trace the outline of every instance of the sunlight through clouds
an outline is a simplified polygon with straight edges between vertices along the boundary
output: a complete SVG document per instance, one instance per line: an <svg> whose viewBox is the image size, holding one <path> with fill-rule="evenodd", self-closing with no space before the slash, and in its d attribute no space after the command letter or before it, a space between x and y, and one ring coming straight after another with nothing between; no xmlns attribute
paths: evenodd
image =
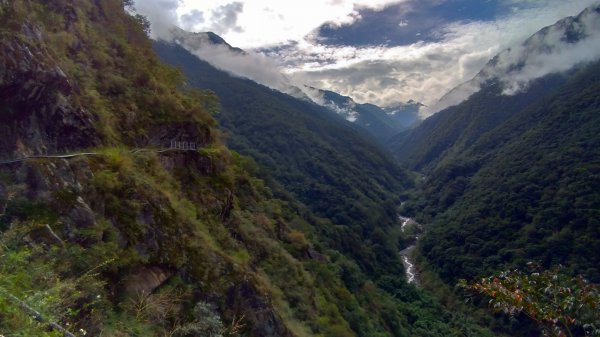
<svg viewBox="0 0 600 337"><path fill-rule="evenodd" d="M293 40L300 40L324 23L329 22L336 25L349 24L360 18L358 10L365 7L379 9L389 4L403 2L396 0L361 0L357 1L339 0L331 0L327 1L319 0L289 1L274 0L252 1L245 0L236 2L243 4L243 11L239 14L237 23L244 31L215 31L231 44L241 48L251 48L278 44ZM180 17L194 10L203 12L207 21L199 23L192 28L197 31L214 30L214 26L218 18L213 15L214 11L227 2L215 0L202 1L186 0L181 2L177 12Z"/></svg>
<svg viewBox="0 0 600 337"><path fill-rule="evenodd" d="M136 0L137 9L151 20L153 37L169 40L170 25L177 25L191 31L212 31L223 37L229 44L247 50L248 56L233 55L226 58L227 51L218 50L196 50L196 54L220 68L279 90L292 86L300 87L307 85L353 97L359 103L367 102L385 106L413 100L431 105L455 87L473 78L494 55L511 46L515 46L543 27L551 25L567 15L574 15L599 0L548 0L530 1L496 0L497 5L508 10L488 19L442 19L439 13L430 13L434 27L430 22L409 20L405 16L406 12L421 10L421 18L428 16L433 4L444 4L447 0L328 0L285 1L279 0L249 1L186 0ZM321 27L333 27L329 34L335 34L338 28L354 32L366 18L365 14L386 13L386 18L395 18L392 26L399 30L413 29L421 24L434 29L416 33L408 43L360 45L344 41L333 43L321 34ZM356 31L368 39L371 34L382 34L376 27L367 27L366 31ZM469 0L463 0L464 4L478 4ZM374 40L380 36L373 35Z"/></svg>

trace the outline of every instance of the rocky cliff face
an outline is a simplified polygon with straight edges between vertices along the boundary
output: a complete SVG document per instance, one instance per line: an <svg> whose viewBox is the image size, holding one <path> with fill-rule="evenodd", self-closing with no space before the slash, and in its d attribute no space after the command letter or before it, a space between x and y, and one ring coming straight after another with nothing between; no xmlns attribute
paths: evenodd
<svg viewBox="0 0 600 337"><path fill-rule="evenodd" d="M217 303L224 301L221 309L227 315L244 315L246 330L254 336L293 336L269 300L269 293L261 290L251 275L243 280L239 277L246 274L222 252L215 251L206 237L195 233L200 222L184 215L179 204L157 186L156 177L145 183L131 176L143 169L137 159L133 170L111 167L112 163L104 158L80 158L72 160L45 160L13 164L0 170L2 174L10 177L10 182L0 182L0 208L4 208L0 220L2 227L15 226L21 222L34 221L48 222L48 227L39 226L27 233L26 242L30 245L74 249L94 250L110 248L112 252L105 252L112 266L99 275L106 283L105 290L96 288L95 292L115 294L125 303L142 298L151 298L166 283L178 278L190 284L202 284L193 294ZM171 173L178 181L167 178L173 186L198 185L189 179L189 171L207 177L218 175L219 165L208 157L192 152L168 152L157 157L150 155L152 169ZM206 187L184 192L177 197L198 212L197 216L218 226L218 221L230 222L233 203L232 187ZM100 333L101 327L87 322L98 318L88 313L83 316L87 332ZM220 280L230 280L219 287L211 284ZM167 321L160 324L171 324Z"/></svg>
<svg viewBox="0 0 600 337"><path fill-rule="evenodd" d="M66 159L50 158L24 161L0 165L0 241L5 243L4 231L23 233L23 238L13 244L26 252L33 248L46 253L29 257L55 267L47 273L62 270L60 280L75 280L92 271L100 287L85 290L75 281L76 292L61 290L61 295L71 300L66 304L77 313L61 320L96 336L110 327L105 313L114 312L126 323L128 314L114 308L138 301L152 301L175 289L170 312L152 320L137 318L131 325L145 326L155 332L181 330L186 321L196 324L180 302L210 301L226 322L234 317L245 317L242 330L252 336L293 336L273 304L267 291L261 290L256 277L246 276L249 271L232 260L226 251L244 249L243 245L230 238L224 225L237 219L233 214L239 196L233 179L231 154L217 140L212 118L199 107L203 99L177 93L175 86L163 88L168 79L159 71L123 68L108 65L126 61L118 58L108 61L101 75L116 78L128 87L136 86L137 93L116 92L112 81L106 82L109 89L103 91L101 80L86 83L70 72L94 74L96 61L74 63L73 53L85 53L84 45L107 43L96 36L96 42L76 30L80 25L94 26L93 18L99 19L116 1L91 2L57 1L43 2L18 1L0 4L1 23L0 46L0 160L43 154L68 154L92 150L97 154ZM55 45L48 49L52 34L66 34L79 47L64 54ZM156 151L168 146L171 140L195 142L203 151ZM118 13L115 24L136 31L123 13ZM144 49L143 45L129 47L134 55ZM42 10L51 20L35 20ZM135 77L140 83L126 82L127 76ZM60 26L52 27L52 19L59 18ZM88 102L94 94L99 96L93 105ZM0 287L9 287L11 283L0 282ZM8 328L0 324L0 332ZM103 108L105 116L98 115ZM136 146L145 149L133 151Z"/></svg>
<svg viewBox="0 0 600 337"><path fill-rule="evenodd" d="M74 89L73 84L45 47L41 31L33 24L23 23L19 33L10 37L4 36L0 41L0 99L3 103L0 107L0 132L3 136L0 140L0 158L35 154L58 153L98 145L99 139L93 123L94 116L79 105L71 100L71 95Z"/></svg>

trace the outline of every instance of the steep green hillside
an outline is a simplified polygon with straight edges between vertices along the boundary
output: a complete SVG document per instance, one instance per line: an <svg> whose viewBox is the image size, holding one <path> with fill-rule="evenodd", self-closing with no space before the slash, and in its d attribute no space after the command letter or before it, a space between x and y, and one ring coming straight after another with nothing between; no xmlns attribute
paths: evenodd
<svg viewBox="0 0 600 337"><path fill-rule="evenodd" d="M425 214L434 215L430 233L424 238L421 250L448 281L461 277L471 277L492 271L506 265L520 265L532 260L547 266L564 263L573 273L580 273L596 281L600 280L598 252L600 241L600 226L598 222L600 206L600 94L600 62L579 69L560 89L520 111L491 131L483 135L466 150L447 158L431 171L425 194Z"/></svg>
<svg viewBox="0 0 600 337"><path fill-rule="evenodd" d="M433 336L490 335L463 316L444 310L439 304L407 285L401 272L376 279L361 271L356 262L331 248L330 241L339 241L377 261L397 245L379 228L370 247L353 231L320 218L289 195L278 191L285 199L275 199L273 189L256 177L258 170L253 162L225 148L212 115L218 111L218 101L211 92L185 90L180 72L159 63L145 34L144 19L125 14L122 0L19 0L0 2L0 200L0 334L6 336L342 336ZM200 147L196 150L163 149L173 141L193 142ZM71 158L35 157L42 154L56 155L84 152ZM393 259L372 265L395 265ZM392 178L391 188L402 185ZM324 232L340 236L328 239Z"/></svg>
<svg viewBox="0 0 600 337"><path fill-rule="evenodd" d="M366 103L362 104L356 103L352 98L327 90L318 90L323 104L348 120L362 127L366 130L377 140L384 144L390 137L406 128L400 122L395 119L395 116L390 115L383 109L375 105Z"/></svg>
<svg viewBox="0 0 600 337"><path fill-rule="evenodd" d="M408 167L417 170L426 171L444 160L468 148L485 133L493 129L519 111L551 92L565 81L566 76L557 74L534 81L528 90L513 96L503 96L501 84L494 80L483 85L481 90L473 95L466 101L458 105L442 111L423 121L418 127L402 133L388 141L387 145L391 152Z"/></svg>
<svg viewBox="0 0 600 337"><path fill-rule="evenodd" d="M570 307L560 304L550 286L535 293L535 279L530 286L520 280L514 284L518 291L500 294L498 286L512 275L520 275L529 269L533 278L545 274L541 270L561 270L556 280L579 280L579 274L596 284L600 279L600 222L600 76L600 61L581 63L567 71L547 75L529 82L515 95L505 95L504 91L511 78L527 77L526 68L541 57L547 57L560 48L591 47L600 17L600 7L594 5L575 17L569 17L541 30L516 48L499 53L467 86L481 83L480 90L458 105L448 108L429 118L416 128L398 135L388 143L393 153L408 167L418 170L423 174L417 196L405 205L403 212L417 216L427 229L418 246L423 268L430 272L430 281L439 285L438 275L445 283L455 286L458 279L466 279L477 284L488 282L493 289L482 304L496 309L503 308L512 316L510 321L495 325L512 335L528 336L541 334L528 318L546 328L559 321L555 318L546 320L540 316L567 313ZM573 336L597 335L594 326L571 320L548 335L558 335L574 324L571 332ZM584 288L561 286L562 294L574 294ZM515 300L515 306L503 306L503 295ZM583 308L583 299L572 297L568 301ZM598 315L585 316L597 325ZM544 309L532 314L535 305ZM449 291L439 297L452 297ZM531 300L536 298L542 300L534 305ZM594 289L591 296L598 298Z"/></svg>
<svg viewBox="0 0 600 337"><path fill-rule="evenodd" d="M410 184L408 175L376 144L357 127L327 109L270 89L249 80L234 77L199 59L178 45L158 41L154 46L159 56L166 62L182 69L190 85L200 88L212 90L221 97L221 111L216 117L227 131L228 143L239 152L252 156L275 180L308 206L318 215L329 219L336 224L345 225L325 234L333 242L332 246L350 254L359 261L364 270L378 274L401 272L402 267L397 255L393 253L397 244L391 229L397 222L395 206L399 204L401 195ZM375 241L382 229L390 238L386 254L379 254L373 251L378 249Z"/></svg>
<svg viewBox="0 0 600 337"><path fill-rule="evenodd" d="M383 108L385 112L389 114L391 118L405 128L410 128L421 121L421 117L419 115L419 110L425 106L421 103L413 100L409 100L408 102L402 103L398 103L394 105Z"/></svg>

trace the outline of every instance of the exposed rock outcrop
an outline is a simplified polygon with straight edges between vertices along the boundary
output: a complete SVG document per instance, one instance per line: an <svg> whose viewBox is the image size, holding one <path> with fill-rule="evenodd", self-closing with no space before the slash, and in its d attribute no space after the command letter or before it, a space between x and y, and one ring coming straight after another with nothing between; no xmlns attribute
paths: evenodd
<svg viewBox="0 0 600 337"><path fill-rule="evenodd" d="M265 295L260 295L250 283L246 282L242 282L230 288L228 292L227 305L231 308L238 308L240 312L244 312L247 320L253 322L252 334L256 336L271 337L292 337L294 335L283 323L281 318L275 313L271 304L265 301Z"/></svg>
<svg viewBox="0 0 600 337"><path fill-rule="evenodd" d="M204 156L195 151L176 151L168 151L160 154L160 161L167 171L174 173L176 168L186 168L205 175L209 175L215 173L217 169L214 162L210 157Z"/></svg>
<svg viewBox="0 0 600 337"><path fill-rule="evenodd" d="M165 268L157 266L149 266L145 267L141 267L125 278L125 290L128 295L134 297L134 298L146 296L152 293L157 288L170 278L173 274L173 272Z"/></svg>
<svg viewBox="0 0 600 337"><path fill-rule="evenodd" d="M72 149L89 147L99 144L99 137L94 127L94 116L70 100L75 86L61 68L53 59L50 52L45 49L41 31L31 24L23 24L21 36L3 37L0 41L0 102L0 132L3 136L0 140L0 157L8 158L20 155L59 153Z"/></svg>
<svg viewBox="0 0 600 337"><path fill-rule="evenodd" d="M49 0L13 4L41 11L29 21L16 19L9 30L3 21L0 36L0 160L47 154L69 154L98 146L93 155L70 158L32 158L0 165L0 225L22 230L24 246L39 246L42 257L51 249L61 253L47 258L61 263L60 277L84 280L83 276L103 280L95 289L76 288L82 299L69 303L78 313L79 324L93 335L99 335L104 317L96 317L92 311L121 306L124 294L125 300L151 294L177 274L178 278L174 286L192 290L182 295L190 303L202 297L226 306L221 307L222 318L231 321L231 312L242 313L250 336L292 336L274 303L270 301L271 292L260 287L257 279L242 280L251 267L235 263L229 252L244 249L242 243L229 238L228 230L222 223L238 216L233 210L241 193L237 191L232 155L217 139L219 134L209 113L191 107L178 95L176 85L161 87L165 82L155 65L131 70L127 63L147 57L134 47L128 49L130 60L120 52L108 53L99 60L90 59L90 44L113 51L130 45L129 37L117 36L113 39L103 39L108 35L138 28L129 16L123 13L104 22L101 16L116 15L122 5L121 1L89 1L79 7L79 0ZM146 91L163 90L164 107L157 113L148 109L151 93L140 99L101 89L88 83L99 84L97 73L114 75L131 88L138 78L152 78L155 82ZM200 151L169 150L156 155L154 150L168 147L171 141L194 142ZM51 26L39 19L47 11L58 18ZM66 36L69 42L59 47L48 43ZM96 69L95 61L106 61L102 69ZM165 322L148 322L158 328L169 323ZM134 132L126 132L128 126L140 124ZM78 75L90 71L89 82ZM101 103L88 102L89 95L97 98ZM127 106L142 107L129 114ZM79 57L91 62L71 62ZM0 5L9 7L8 2L0 0ZM136 146L146 149L131 150Z"/></svg>

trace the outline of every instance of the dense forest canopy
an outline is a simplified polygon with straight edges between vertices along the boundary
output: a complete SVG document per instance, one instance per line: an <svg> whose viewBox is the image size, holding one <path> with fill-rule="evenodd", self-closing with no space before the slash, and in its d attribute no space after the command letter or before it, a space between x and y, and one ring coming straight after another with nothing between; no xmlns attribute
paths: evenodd
<svg viewBox="0 0 600 337"><path fill-rule="evenodd" d="M600 15L598 4L539 31L517 48L505 50L489 61L470 83L480 89L458 105L447 108L406 131L401 121L416 122L416 109L428 108L413 101L385 109L330 91L320 91L327 105L302 95L292 96L212 65L180 41L150 40L155 18L137 14L134 0L18 0L0 2L0 171L0 335L5 336L323 336L476 336L599 335L600 227L600 61L587 59L570 68L541 75L513 92L507 92L507 78L519 78L537 54L552 53L560 43L575 50L586 42ZM188 35L237 55L250 55L212 32ZM403 259L417 270L419 285L408 284ZM394 114L405 109L411 110L408 117ZM180 39L190 33L178 29ZM509 315L491 314L489 308Z"/></svg>

